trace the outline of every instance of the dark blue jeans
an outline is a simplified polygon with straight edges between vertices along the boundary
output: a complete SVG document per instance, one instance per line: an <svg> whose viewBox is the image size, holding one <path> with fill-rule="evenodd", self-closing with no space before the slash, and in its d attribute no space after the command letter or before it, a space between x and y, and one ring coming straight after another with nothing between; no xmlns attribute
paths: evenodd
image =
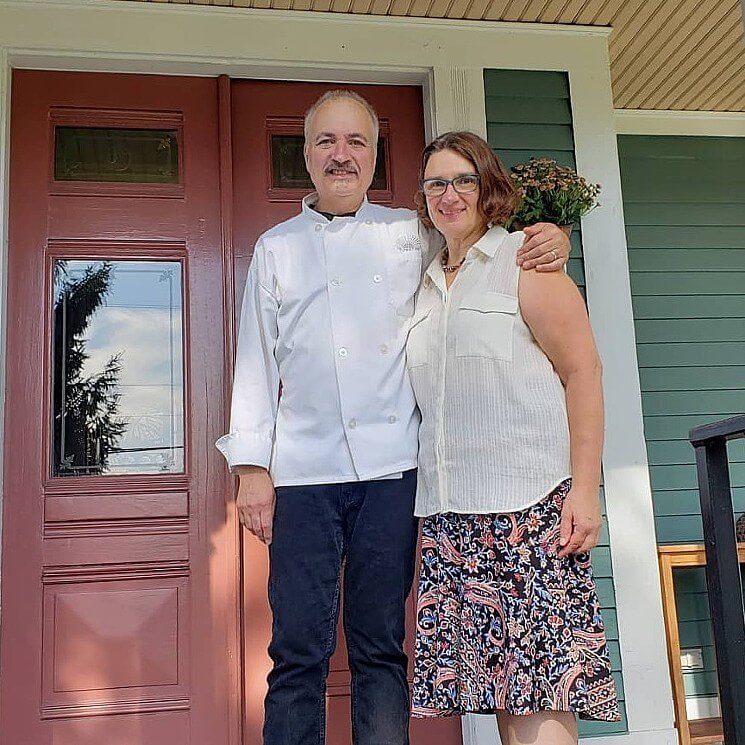
<svg viewBox="0 0 745 745"><path fill-rule="evenodd" d="M406 676L408 663L403 648L405 629L405 603L413 581L417 525L413 513L416 471L407 471L401 479L312 486L278 487L270 556L269 598L273 614L273 629L269 652L274 663L265 704L264 745L323 745L325 738L325 690L330 658L335 648L342 570L343 566L344 625L351 676L352 729L354 745L408 745L409 696Z"/></svg>

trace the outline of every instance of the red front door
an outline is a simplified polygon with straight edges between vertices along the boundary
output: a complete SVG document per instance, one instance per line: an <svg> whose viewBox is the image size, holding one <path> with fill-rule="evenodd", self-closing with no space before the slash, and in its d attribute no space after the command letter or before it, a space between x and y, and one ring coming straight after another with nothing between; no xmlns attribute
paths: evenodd
<svg viewBox="0 0 745 745"><path fill-rule="evenodd" d="M226 430L233 312L240 300L253 243L263 229L297 212L308 183L302 165L302 115L327 86L147 76L27 72L14 74L11 125L11 181L2 568L2 620L0 644L0 742L12 745L259 745L268 658L269 616L266 598L266 549L238 528L232 503L232 482L213 441ZM421 91L412 87L363 86L358 89L380 112L382 142L372 199L395 205L410 205L423 138ZM349 745L349 675L342 641L334 658L329 683L329 745ZM413 745L461 745L459 719L412 724Z"/></svg>
<svg viewBox="0 0 745 745"><path fill-rule="evenodd" d="M217 80L188 78L32 72L15 72L12 89L7 371L0 690L0 737L6 745L218 745L237 743L240 705L237 666L236 596L237 574L227 473L212 443L224 428L223 262L220 226Z"/></svg>

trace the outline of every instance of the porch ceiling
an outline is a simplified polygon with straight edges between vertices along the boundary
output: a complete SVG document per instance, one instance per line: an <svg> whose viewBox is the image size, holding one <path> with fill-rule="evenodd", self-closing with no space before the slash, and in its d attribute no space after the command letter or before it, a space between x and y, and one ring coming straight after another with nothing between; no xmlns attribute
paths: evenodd
<svg viewBox="0 0 745 745"><path fill-rule="evenodd" d="M614 28L610 38L611 72L615 107L621 109L689 110L704 111L745 111L745 52L741 0L119 0L123 2L148 2L321 11L358 14L605 26Z"/></svg>

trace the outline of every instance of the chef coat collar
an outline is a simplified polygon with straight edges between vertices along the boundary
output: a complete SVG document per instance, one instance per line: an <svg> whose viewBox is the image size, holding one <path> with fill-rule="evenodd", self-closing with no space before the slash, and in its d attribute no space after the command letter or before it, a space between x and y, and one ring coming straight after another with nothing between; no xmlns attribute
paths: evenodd
<svg viewBox="0 0 745 745"><path fill-rule="evenodd" d="M329 220L323 215L313 208L318 200L318 194L314 192L304 197L302 201L302 213L308 218L315 222L328 224ZM354 216L340 216L336 219L360 220L365 218L370 210L371 206L366 196Z"/></svg>

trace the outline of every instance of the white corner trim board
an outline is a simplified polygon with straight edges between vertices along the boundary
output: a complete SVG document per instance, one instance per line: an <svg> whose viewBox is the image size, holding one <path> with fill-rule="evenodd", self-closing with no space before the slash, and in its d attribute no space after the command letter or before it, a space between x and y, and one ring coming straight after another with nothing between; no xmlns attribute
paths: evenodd
<svg viewBox="0 0 745 745"><path fill-rule="evenodd" d="M592 70L580 69L569 72L577 168L590 182L602 184L602 206L583 219L582 228L588 308L604 369L606 432L603 460L603 475L612 558L628 726L630 732L654 732L672 729L674 716L666 650L652 500L642 416L641 399L616 136L614 128L609 59L605 56Z"/></svg>

